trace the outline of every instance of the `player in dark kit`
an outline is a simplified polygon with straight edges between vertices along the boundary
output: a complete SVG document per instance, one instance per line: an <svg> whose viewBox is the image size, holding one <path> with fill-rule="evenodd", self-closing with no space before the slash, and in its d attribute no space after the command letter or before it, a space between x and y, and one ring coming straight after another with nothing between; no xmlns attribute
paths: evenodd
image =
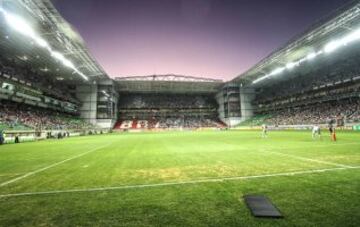
<svg viewBox="0 0 360 227"><path fill-rule="evenodd" d="M337 141L336 132L335 127L331 127L331 132L329 128L331 140L335 142Z"/></svg>
<svg viewBox="0 0 360 227"><path fill-rule="evenodd" d="M332 124L329 124L329 131L331 140L335 142L336 140L336 134L335 129Z"/></svg>
<svg viewBox="0 0 360 227"><path fill-rule="evenodd" d="M334 131L333 126L332 124L329 124L329 131L330 135L332 135Z"/></svg>

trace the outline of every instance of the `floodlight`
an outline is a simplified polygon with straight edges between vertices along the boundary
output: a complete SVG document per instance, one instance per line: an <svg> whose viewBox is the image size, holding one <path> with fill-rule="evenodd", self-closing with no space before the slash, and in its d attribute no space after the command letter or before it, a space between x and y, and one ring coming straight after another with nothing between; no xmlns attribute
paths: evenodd
<svg viewBox="0 0 360 227"><path fill-rule="evenodd" d="M270 76L269 74L266 75L257 79L252 82L254 84L255 84L263 80L264 80Z"/></svg>
<svg viewBox="0 0 360 227"><path fill-rule="evenodd" d="M60 61L67 67L71 68L72 69L83 78L87 81L88 77L78 70L72 62L64 57L64 55L58 52L52 50L48 43L43 39L36 34L34 30L23 18L19 17L18 16L8 12L2 8L0 6L0 11L4 16L7 23L11 28L20 33L28 37L29 37L33 40L40 46L47 49L50 52L51 56ZM8 36L5 37L8 39Z"/></svg>
<svg viewBox="0 0 360 227"><path fill-rule="evenodd" d="M269 74L271 75L276 75L281 73L286 69L284 67L280 67L276 69Z"/></svg>
<svg viewBox="0 0 360 227"><path fill-rule="evenodd" d="M31 27L26 21L19 17L10 13L3 11L4 16L6 21L9 26L18 32L22 34L32 38L36 37L34 30Z"/></svg>
<svg viewBox="0 0 360 227"><path fill-rule="evenodd" d="M298 63L291 62L287 64L286 67L286 68L290 70L294 68L297 64Z"/></svg>
<svg viewBox="0 0 360 227"><path fill-rule="evenodd" d="M295 62L291 62L287 63L285 67L281 67L274 70L271 73L257 79L251 83L255 84L271 76L273 76L281 73L286 69L290 70L299 65L305 61L309 61L314 59L319 55L326 53L330 53L341 47L346 45L349 43L360 40L360 28L356 30L355 30L349 34L340 39L331 41L324 46L323 50L320 50L316 52L312 52L310 53L305 57Z"/></svg>
<svg viewBox="0 0 360 227"><path fill-rule="evenodd" d="M317 54L313 52L311 53L309 53L306 58L308 60L314 60L312 59L316 58Z"/></svg>
<svg viewBox="0 0 360 227"><path fill-rule="evenodd" d="M326 47L324 49L325 53L330 53L334 51L340 47L342 45L343 45L341 41L333 41L331 42L324 46Z"/></svg>
<svg viewBox="0 0 360 227"><path fill-rule="evenodd" d="M348 35L342 39L342 40L345 46L346 45L349 43L360 39L360 29L358 29Z"/></svg>
<svg viewBox="0 0 360 227"><path fill-rule="evenodd" d="M50 46L48 44L44 39L36 37L35 40L38 45L45 48Z"/></svg>
<svg viewBox="0 0 360 227"><path fill-rule="evenodd" d="M52 51L51 54L53 57L61 61L64 61L65 59L65 58L61 53L54 51Z"/></svg>
<svg viewBox="0 0 360 227"><path fill-rule="evenodd" d="M65 66L73 69L75 68L74 64L70 61L66 59L65 58L62 62Z"/></svg>
<svg viewBox="0 0 360 227"><path fill-rule="evenodd" d="M83 73L76 69L73 70L80 75L84 80L88 81L90 79L88 77L83 74Z"/></svg>

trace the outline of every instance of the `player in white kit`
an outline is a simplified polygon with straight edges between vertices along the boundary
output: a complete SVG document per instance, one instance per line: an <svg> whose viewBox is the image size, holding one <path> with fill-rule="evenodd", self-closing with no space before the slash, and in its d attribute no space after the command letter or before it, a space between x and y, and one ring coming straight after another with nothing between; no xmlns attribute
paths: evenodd
<svg viewBox="0 0 360 227"><path fill-rule="evenodd" d="M319 126L315 125L314 124L312 131L312 138L315 139L316 139L317 136L320 140L321 138L321 130Z"/></svg>
<svg viewBox="0 0 360 227"><path fill-rule="evenodd" d="M268 129L268 126L265 124L263 124L262 127L262 138L267 138L268 137L267 133Z"/></svg>

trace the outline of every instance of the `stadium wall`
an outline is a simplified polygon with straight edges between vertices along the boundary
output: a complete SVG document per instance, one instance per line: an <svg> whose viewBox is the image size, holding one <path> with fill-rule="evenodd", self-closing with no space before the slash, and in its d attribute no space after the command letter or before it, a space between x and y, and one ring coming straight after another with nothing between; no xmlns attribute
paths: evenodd
<svg viewBox="0 0 360 227"><path fill-rule="evenodd" d="M78 85L76 88L76 97L81 103L79 110L81 118L90 123L100 128L105 128L109 129L113 127L116 122L118 115L117 106L118 98L118 94L114 88L114 84L112 80L104 80L100 84L84 85Z"/></svg>
<svg viewBox="0 0 360 227"><path fill-rule="evenodd" d="M118 117L118 103L119 95L115 88L115 85L113 80L107 79L109 80L103 80L99 83L98 87L97 96L98 94L97 101L97 118L96 123L98 127L103 128L112 128L115 124Z"/></svg>
<svg viewBox="0 0 360 227"><path fill-rule="evenodd" d="M219 119L229 127L233 127L253 117L254 111L252 103L255 98L255 90L252 88L244 88L237 84L233 83L229 83L223 87L221 91L217 93L216 98L219 105L218 113Z"/></svg>
<svg viewBox="0 0 360 227"><path fill-rule="evenodd" d="M98 87L95 83L95 85L80 85L76 87L76 96L77 98L81 103L79 110L81 118L90 123L96 125L97 121L97 97Z"/></svg>
<svg viewBox="0 0 360 227"><path fill-rule="evenodd" d="M256 96L255 89L253 88L245 88L241 87L240 90L241 109L242 122L243 121L248 120L254 116L254 107L252 103L254 100Z"/></svg>

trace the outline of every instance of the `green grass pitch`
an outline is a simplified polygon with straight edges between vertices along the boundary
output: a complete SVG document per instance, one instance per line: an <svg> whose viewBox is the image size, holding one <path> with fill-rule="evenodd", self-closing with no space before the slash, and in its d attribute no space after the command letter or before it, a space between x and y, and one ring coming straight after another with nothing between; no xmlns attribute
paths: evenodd
<svg viewBox="0 0 360 227"><path fill-rule="evenodd" d="M308 226L360 226L360 133L350 132L338 132L338 142L331 142L328 135L324 133L322 141L312 141L310 132L270 132L268 139L262 139L258 131L209 131L207 132L171 132L161 133L115 134L84 137L0 146L0 226ZM262 194L268 196L284 214L285 219L257 219L252 217L241 198L245 194Z"/></svg>

